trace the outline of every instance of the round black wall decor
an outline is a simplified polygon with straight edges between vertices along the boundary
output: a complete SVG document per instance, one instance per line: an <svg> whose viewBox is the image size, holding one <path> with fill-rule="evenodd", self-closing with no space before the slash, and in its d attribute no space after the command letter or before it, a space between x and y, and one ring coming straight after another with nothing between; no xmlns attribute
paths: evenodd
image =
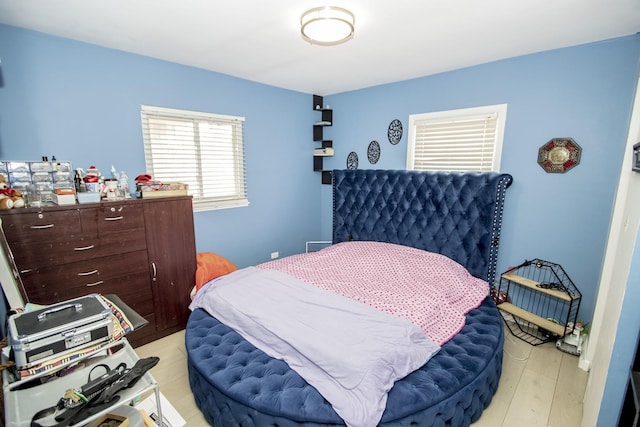
<svg viewBox="0 0 640 427"><path fill-rule="evenodd" d="M388 138L391 144L395 145L399 143L402 137L403 129L401 121L397 119L393 119L389 125L388 130Z"/></svg>
<svg viewBox="0 0 640 427"><path fill-rule="evenodd" d="M380 145L377 141L373 140L375 141L371 141L368 147L367 154L368 159L371 164L373 164L377 163L380 157L381 151Z"/></svg>
<svg viewBox="0 0 640 427"><path fill-rule="evenodd" d="M347 169L352 170L356 170L358 167L358 157L357 153L352 151L348 154L346 162Z"/></svg>

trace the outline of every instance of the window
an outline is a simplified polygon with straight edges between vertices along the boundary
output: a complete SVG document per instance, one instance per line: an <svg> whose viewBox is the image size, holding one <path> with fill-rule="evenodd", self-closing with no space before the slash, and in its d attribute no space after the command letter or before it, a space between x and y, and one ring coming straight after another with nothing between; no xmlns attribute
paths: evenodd
<svg viewBox="0 0 640 427"><path fill-rule="evenodd" d="M507 104L489 106L412 115L409 118L409 143L407 155L407 169L414 170L478 171L499 171Z"/></svg>
<svg viewBox="0 0 640 427"><path fill-rule="evenodd" d="M214 114L147 106L143 105L141 109L141 115L147 173L151 174L154 179L163 182L180 181L188 184L189 194L193 196L193 206L196 211L245 206L249 204L246 192L246 181L244 163L243 132L244 118Z"/></svg>

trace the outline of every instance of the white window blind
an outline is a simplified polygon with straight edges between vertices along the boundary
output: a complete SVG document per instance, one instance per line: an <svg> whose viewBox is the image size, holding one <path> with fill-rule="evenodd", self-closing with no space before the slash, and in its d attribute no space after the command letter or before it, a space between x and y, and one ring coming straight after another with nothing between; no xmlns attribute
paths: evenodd
<svg viewBox="0 0 640 427"><path fill-rule="evenodd" d="M411 115L409 122L409 143L407 161L407 169L420 170L475 171L499 171L504 127L506 116L506 104L491 106L422 114Z"/></svg>
<svg viewBox="0 0 640 427"><path fill-rule="evenodd" d="M240 117L148 106L142 105L141 115L147 173L151 174L154 180L163 182L180 181L188 184L189 194L193 196L194 211L244 206L248 206L244 160L243 128L244 118Z"/></svg>

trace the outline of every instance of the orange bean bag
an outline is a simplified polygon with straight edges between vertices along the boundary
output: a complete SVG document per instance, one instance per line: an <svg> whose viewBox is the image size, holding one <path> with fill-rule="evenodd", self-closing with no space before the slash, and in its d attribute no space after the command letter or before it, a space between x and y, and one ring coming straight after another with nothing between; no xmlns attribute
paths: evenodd
<svg viewBox="0 0 640 427"><path fill-rule="evenodd" d="M217 254L210 252L197 253L197 267L195 275L195 284L196 292L205 284L209 281L218 277L237 270L237 267L229 260Z"/></svg>

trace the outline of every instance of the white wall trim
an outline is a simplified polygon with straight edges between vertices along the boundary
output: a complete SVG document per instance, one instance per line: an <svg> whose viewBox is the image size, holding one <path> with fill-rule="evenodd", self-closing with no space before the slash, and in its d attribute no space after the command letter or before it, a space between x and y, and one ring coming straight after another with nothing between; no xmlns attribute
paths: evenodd
<svg viewBox="0 0 640 427"><path fill-rule="evenodd" d="M585 356L580 365L591 370L583 402L582 427L596 427L611 361L615 337L612 331L617 331L631 264L632 257L640 224L640 202L636 196L640 190L640 174L632 171L633 145L640 140L640 78L637 85L634 103L630 121L628 135L609 233L602 270L589 340L590 344L585 351Z"/></svg>

